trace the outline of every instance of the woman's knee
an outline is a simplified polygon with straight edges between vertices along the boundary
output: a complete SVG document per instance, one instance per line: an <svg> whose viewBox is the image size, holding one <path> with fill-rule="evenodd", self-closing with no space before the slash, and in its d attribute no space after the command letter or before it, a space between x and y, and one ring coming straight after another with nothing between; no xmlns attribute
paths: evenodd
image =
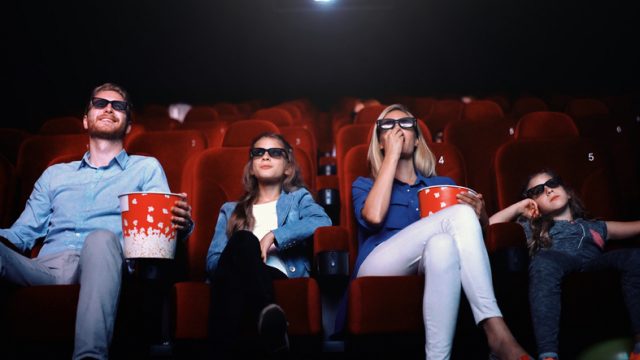
<svg viewBox="0 0 640 360"><path fill-rule="evenodd" d="M464 204L459 204L449 207L453 213L453 218L461 221L465 221L478 222L478 218L476 213L472 207L468 205Z"/></svg>
<svg viewBox="0 0 640 360"><path fill-rule="evenodd" d="M448 271L448 270L460 267L458 251L454 239L450 236L444 233L432 236L425 245L423 255L425 270Z"/></svg>

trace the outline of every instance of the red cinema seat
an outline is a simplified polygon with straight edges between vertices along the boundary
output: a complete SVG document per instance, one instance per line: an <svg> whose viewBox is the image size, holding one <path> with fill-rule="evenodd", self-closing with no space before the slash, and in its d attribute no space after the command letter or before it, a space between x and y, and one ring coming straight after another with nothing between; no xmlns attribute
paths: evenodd
<svg viewBox="0 0 640 360"><path fill-rule="evenodd" d="M260 134L266 132L280 133L280 128L273 123L265 120L252 119L250 120L243 120L232 122L228 127L222 143L222 147L239 147L250 146L253 139Z"/></svg>

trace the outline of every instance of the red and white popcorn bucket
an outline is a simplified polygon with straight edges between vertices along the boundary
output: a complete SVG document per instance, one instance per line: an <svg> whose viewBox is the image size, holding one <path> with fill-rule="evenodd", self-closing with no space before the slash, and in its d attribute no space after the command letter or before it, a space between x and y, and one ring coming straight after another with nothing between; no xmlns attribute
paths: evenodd
<svg viewBox="0 0 640 360"><path fill-rule="evenodd" d="M457 194L469 192L475 194L475 191L466 187L454 185L440 185L436 186L431 186L422 188L418 191L418 195L420 210L420 217L426 217L436 212L445 208L459 203L456 197Z"/></svg>
<svg viewBox="0 0 640 360"><path fill-rule="evenodd" d="M177 229L171 221L172 216L171 209L176 201L183 198L178 194L153 192L134 192L119 195L124 243L124 258L158 258L171 259L175 257L177 234Z"/></svg>

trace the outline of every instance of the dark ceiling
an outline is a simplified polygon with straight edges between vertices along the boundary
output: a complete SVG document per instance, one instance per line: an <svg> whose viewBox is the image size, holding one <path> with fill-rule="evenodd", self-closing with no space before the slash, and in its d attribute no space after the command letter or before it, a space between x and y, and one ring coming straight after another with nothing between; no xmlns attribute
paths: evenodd
<svg viewBox="0 0 640 360"><path fill-rule="evenodd" d="M12 0L5 4L2 17L5 51L9 64L4 66L3 79L8 80L11 95L3 97L13 121L30 121L54 114L77 111L93 86L106 81L117 82L129 89L136 103L169 102L210 103L222 100L236 101L257 98L275 101L306 96L325 104L342 95L368 96L405 95L477 94L497 92L617 92L638 90L638 13L629 2L604 1L584 2L571 1L463 0L441 1L417 0L336 0L329 4L315 3L311 0L130 1L84 2L53 1L40 3Z"/></svg>

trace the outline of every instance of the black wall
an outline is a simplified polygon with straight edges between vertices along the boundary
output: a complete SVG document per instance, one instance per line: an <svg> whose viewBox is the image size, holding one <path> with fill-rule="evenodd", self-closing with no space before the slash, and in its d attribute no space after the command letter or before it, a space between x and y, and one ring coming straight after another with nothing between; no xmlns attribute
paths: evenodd
<svg viewBox="0 0 640 360"><path fill-rule="evenodd" d="M6 3L2 15L5 65L2 71L5 88L3 125L30 126L47 116L80 111L91 88L105 81L117 82L129 89L137 106L152 102L171 102L210 103L221 100L235 101L258 98L274 101L309 96L320 104L329 104L340 95L380 97L393 94L416 95L519 93L523 92L618 93L638 90L638 38L640 26L633 2L601 1L596 2L492 0L334 0L334 4L315 4L311 0L123 1L76 3L60 1L41 2L11 0Z"/></svg>

